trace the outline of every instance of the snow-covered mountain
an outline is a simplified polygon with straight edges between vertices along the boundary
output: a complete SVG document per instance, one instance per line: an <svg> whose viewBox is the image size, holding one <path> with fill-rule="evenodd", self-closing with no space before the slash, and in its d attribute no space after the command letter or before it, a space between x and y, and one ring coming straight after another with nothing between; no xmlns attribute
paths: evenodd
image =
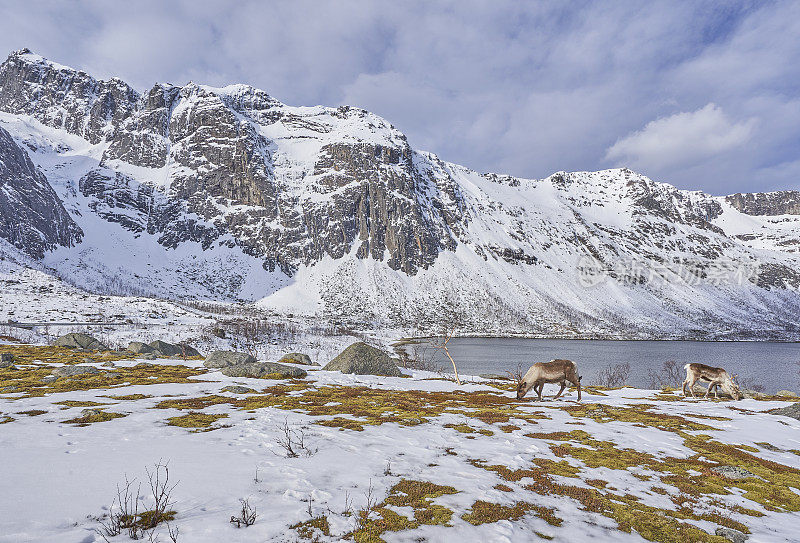
<svg viewBox="0 0 800 543"><path fill-rule="evenodd" d="M677 189L625 169L555 174L541 181L479 173L412 148L404 135L383 119L359 108L291 107L250 86L157 85L141 94L117 78L105 82L23 50L11 54L0 69L0 236L37 259L61 278L85 289L100 292L249 301L277 311L344 321L358 326L379 324L428 331L448 324L473 333L519 333L562 336L693 337L800 337L800 193L786 192L719 197ZM8 167L6 156L38 168ZM36 192L35 200L14 197L15 192ZM7 224L28 225L22 237Z"/></svg>

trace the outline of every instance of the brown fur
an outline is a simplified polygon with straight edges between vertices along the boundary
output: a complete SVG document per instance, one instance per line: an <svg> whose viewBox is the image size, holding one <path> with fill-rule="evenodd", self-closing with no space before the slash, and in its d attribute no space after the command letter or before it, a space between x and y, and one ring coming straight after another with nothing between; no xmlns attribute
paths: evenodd
<svg viewBox="0 0 800 543"><path fill-rule="evenodd" d="M532 387L538 396L538 400L542 401L542 392L544 384L549 383L560 383L561 388L554 398L557 399L563 392L566 387L566 382L569 381L577 387L579 401L581 398L581 387L580 383L581 377L578 376L576 364L569 360L558 359L544 363L540 362L534 363L525 375L521 380L517 389L517 399L523 398Z"/></svg>
<svg viewBox="0 0 800 543"><path fill-rule="evenodd" d="M693 389L695 384L698 380L709 382L704 398L706 398L713 387L716 399L718 397L718 390L720 387L734 399L739 401L743 397L739 389L734 380L735 376L731 377L723 368L709 366L704 364L696 363L691 363L684 366L687 375L682 387L682 391L685 397L686 395L687 384L691 393L692 397L696 397Z"/></svg>

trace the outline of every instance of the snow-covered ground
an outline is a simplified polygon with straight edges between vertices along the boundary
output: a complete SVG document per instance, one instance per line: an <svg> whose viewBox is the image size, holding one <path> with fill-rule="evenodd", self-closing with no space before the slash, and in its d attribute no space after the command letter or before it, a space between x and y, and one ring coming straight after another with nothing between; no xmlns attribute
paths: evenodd
<svg viewBox="0 0 800 543"><path fill-rule="evenodd" d="M592 537L599 541L669 541L651 530L653 522L667 522L667 535L693 527L711 534L724 522L745 525L755 542L796 541L800 513L800 421L763 413L787 401L703 401L632 388L586 391L578 404L574 390L558 401L515 400L511 391L483 382L457 383L427 372L414 372L406 379L348 375L308 367L309 377L296 381L231 378L213 370L181 383L120 385L110 389L87 385L72 391L29 395L30 389L0 390L0 420L14 419L0 426L0 512L0 542L102 542L97 530L125 476L143 483L140 511L150 508L145 469L168 460L176 515L170 524L183 542L303 541L298 524L324 516L328 529L308 532L319 541L336 541L356 530L356 540L365 541L369 532L387 541L526 541L551 537L558 541L580 541ZM167 424L168 419L197 412L225 416L199 431ZM708 472L717 463L743 466L756 476L742 481L728 480ZM126 416L81 426L71 423L87 406ZM280 444L286 424L297 440L302 433L308 453L291 458ZM243 498L258 511L254 525L237 529L228 520L240 511ZM440 485L431 497L405 501L409 480ZM91 355L102 370L128 371L143 360L118 360L104 367L102 355ZM147 363L203 369L201 361L160 360ZM500 506L485 518L477 514L483 502ZM254 390L246 395L222 390L233 384ZM165 523L154 529L160 541L170 541ZM596 507L579 489L601 495ZM371 505L372 513L359 525L360 512ZM684 540L701 540L698 532L688 531ZM0 350L23 350L22 346L0 346ZM32 371L46 363L20 366ZM126 541L124 533L110 540Z"/></svg>

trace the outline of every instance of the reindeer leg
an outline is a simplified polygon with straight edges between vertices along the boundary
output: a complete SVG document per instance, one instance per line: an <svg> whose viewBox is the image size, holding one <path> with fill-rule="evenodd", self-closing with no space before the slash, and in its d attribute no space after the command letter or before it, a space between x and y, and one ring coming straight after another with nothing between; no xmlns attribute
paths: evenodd
<svg viewBox="0 0 800 543"><path fill-rule="evenodd" d="M538 400L541 401L543 400L542 396L543 388L544 383L538 383L538 390L536 386L534 386L534 390L537 392L538 396Z"/></svg>
<svg viewBox="0 0 800 543"><path fill-rule="evenodd" d="M686 379L685 379L682 385L682 392L685 398L687 396L686 387L688 382L688 378Z"/></svg>
<svg viewBox="0 0 800 543"><path fill-rule="evenodd" d="M694 392L694 386L696 382L696 379L692 380L689 380L688 384L689 390L691 394L692 398L696 398L696 396Z"/></svg>
<svg viewBox="0 0 800 543"><path fill-rule="evenodd" d="M554 400L559 398L560 396L563 392L566 387L566 383L565 381L561 381L560 386L561 384L561 387L558 393L555 395Z"/></svg>
<svg viewBox="0 0 800 543"><path fill-rule="evenodd" d="M719 399L718 393L719 389L719 384L717 383L714 384L714 389L715 399Z"/></svg>

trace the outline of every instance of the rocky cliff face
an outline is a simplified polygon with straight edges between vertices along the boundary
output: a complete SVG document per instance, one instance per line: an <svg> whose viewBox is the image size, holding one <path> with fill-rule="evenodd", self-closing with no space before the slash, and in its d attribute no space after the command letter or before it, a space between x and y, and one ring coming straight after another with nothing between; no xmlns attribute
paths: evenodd
<svg viewBox="0 0 800 543"><path fill-rule="evenodd" d="M98 81L83 72L45 61L24 48L12 54L0 67L0 110L13 113L30 115L48 126L62 128L68 132L83 137L94 144L100 142L111 129L131 114L138 100L138 95L132 88L120 80Z"/></svg>
<svg viewBox="0 0 800 543"><path fill-rule="evenodd" d="M647 337L670 329L701 336L709 330L787 331L800 317L800 257L800 213L797 192L716 197L659 183L626 169L555 174L541 181L478 173L412 148L405 136L385 120L359 108L289 107L256 88L240 85L216 88L190 83L182 87L159 83L141 95L119 80L102 81L21 50L0 66L0 122L31 148L31 156L49 178L69 212L89 234L75 252L57 251L47 262L79 283L103 290L109 282L162 296L181 297L198 284L205 296L255 300L274 310L321 315L355 324L379 321L427 328L448 324L479 332L506 333L510 331L569 336L626 330L628 336ZM34 235L26 238L34 253L76 242L80 232L61 219L58 241L37 248ZM101 229L139 256L107 270L104 261L121 259L97 232ZM730 263L760 268L762 273L718 284L712 281ZM601 271L601 284L579 282L587 260ZM112 279L89 282L85 267Z"/></svg>
<svg viewBox="0 0 800 543"><path fill-rule="evenodd" d="M745 194L739 193L727 196L725 200L735 208L743 213L750 215L800 215L800 192L796 191L779 191L781 192L763 193L751 193Z"/></svg>
<svg viewBox="0 0 800 543"><path fill-rule="evenodd" d="M135 198L118 198L112 208L130 206L141 214L145 200L163 196L171 203L157 205L158 210L184 208L214 226L210 229L184 228L165 233L168 221L148 216L148 226L123 214L102 211L103 216L128 228L164 233L159 239L170 245L202 236L206 243L224 233L230 233L245 253L263 258L266 268L291 274L301 265L309 265L327 256L337 259L349 253L354 244L357 256L385 260L391 268L411 274L430 265L441 250L452 250L456 245L450 229L457 217L442 217L428 209L430 193L437 189L414 168L413 154L403 135L375 116L354 108L288 108L262 91L240 85L218 90L189 83L184 87L157 85L141 96L120 80L98 81L83 72L65 68L24 50L12 54L0 69L0 111L30 115L47 126L67 130L105 148L97 171L87 173L80 185L83 194L98 198L94 210L108 205L108 194L117 192L122 176L107 173L122 164L147 169ZM297 167L275 166L275 155L287 155L279 140L308 139L314 148ZM366 132L360 137L342 139L331 134L353 126ZM302 192L291 186L298 177L310 181ZM106 190L97 186L105 179L109 180Z"/></svg>
<svg viewBox="0 0 800 543"><path fill-rule="evenodd" d="M45 177L34 166L25 150L19 147L7 131L0 127L0 237L35 258L42 258L45 252L57 246L71 246L80 241L82 232L66 211Z"/></svg>

